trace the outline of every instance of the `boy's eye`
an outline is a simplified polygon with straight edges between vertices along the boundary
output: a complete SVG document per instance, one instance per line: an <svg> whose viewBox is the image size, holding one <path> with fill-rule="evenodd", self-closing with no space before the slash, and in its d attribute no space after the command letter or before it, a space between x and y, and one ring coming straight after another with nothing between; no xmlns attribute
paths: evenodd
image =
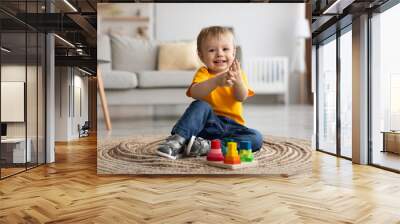
<svg viewBox="0 0 400 224"><path fill-rule="evenodd" d="M212 49L209 49L208 52L214 52L216 50Z"/></svg>
<svg viewBox="0 0 400 224"><path fill-rule="evenodd" d="M231 49L228 48L223 48L223 51L227 51Z"/></svg>

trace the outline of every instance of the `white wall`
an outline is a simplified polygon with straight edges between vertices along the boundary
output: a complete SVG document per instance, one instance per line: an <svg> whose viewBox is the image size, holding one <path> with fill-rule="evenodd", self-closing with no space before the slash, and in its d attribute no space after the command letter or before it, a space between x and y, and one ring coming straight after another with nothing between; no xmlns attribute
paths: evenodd
<svg viewBox="0 0 400 224"><path fill-rule="evenodd" d="M78 124L83 125L84 122L88 120L88 86L87 77L82 77L80 71L76 69L73 70L69 67L56 67L56 80L55 87L56 85L55 102L55 121L56 125L55 138L56 141L67 141L78 138L78 130L77 128ZM82 114L79 113L79 104L82 108ZM80 99L82 103L78 103Z"/></svg>
<svg viewBox="0 0 400 224"><path fill-rule="evenodd" d="M79 137L79 133L77 128L78 124L83 125L85 121L88 121L88 86L87 77L84 77L76 74L77 71L75 69L74 82L74 96L72 96L74 99L73 105L74 104L72 115L71 126L72 126L71 135L75 138Z"/></svg>
<svg viewBox="0 0 400 224"><path fill-rule="evenodd" d="M197 3L189 3L161 4L155 4L155 33L155 39L163 41L184 40L195 39L202 28L212 25L217 25L230 26L234 28L237 40L242 47L244 59L247 57L270 56L287 56L291 59L294 54L295 38L294 32L297 19L305 16L305 12L304 4L298 4L292 3L288 4L236 3L215 3L211 4Z"/></svg>
<svg viewBox="0 0 400 224"><path fill-rule="evenodd" d="M69 93L68 87L70 83L68 73L68 67L56 67L55 70L55 141L67 141L69 137L68 133L69 131L69 126L68 122L69 114L69 98L68 91Z"/></svg>

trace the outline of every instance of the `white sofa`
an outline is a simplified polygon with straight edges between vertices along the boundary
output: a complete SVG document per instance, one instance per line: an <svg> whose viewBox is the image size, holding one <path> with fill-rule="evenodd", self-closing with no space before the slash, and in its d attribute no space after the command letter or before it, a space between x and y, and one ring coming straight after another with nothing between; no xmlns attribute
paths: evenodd
<svg viewBox="0 0 400 224"><path fill-rule="evenodd" d="M158 70L158 52L159 44L155 41L146 41L125 36L110 35L110 36L98 36L98 50L104 54L108 54L111 59L110 63L100 65L111 118L122 118L132 115L178 115L193 99L186 96L185 91L190 84L196 69L188 70ZM159 107L165 105L163 109Z"/></svg>

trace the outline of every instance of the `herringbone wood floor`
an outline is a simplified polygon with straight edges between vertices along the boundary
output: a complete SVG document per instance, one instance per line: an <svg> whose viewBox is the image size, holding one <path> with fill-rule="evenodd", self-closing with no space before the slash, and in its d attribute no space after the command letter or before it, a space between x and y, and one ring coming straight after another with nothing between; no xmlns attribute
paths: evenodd
<svg viewBox="0 0 400 224"><path fill-rule="evenodd" d="M7 179L0 181L0 223L172 223L374 223L400 223L400 175L372 167L353 165L348 161L317 152L313 155L313 173L289 177L269 176L237 177L196 176L174 177L158 176L154 177L126 176L96 176L96 139L92 137L74 142L57 144L56 163L40 167Z"/></svg>

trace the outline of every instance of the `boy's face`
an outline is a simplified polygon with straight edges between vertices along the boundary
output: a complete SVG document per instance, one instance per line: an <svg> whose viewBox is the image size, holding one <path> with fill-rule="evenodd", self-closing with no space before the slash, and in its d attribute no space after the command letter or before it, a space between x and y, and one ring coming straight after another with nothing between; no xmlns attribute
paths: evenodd
<svg viewBox="0 0 400 224"><path fill-rule="evenodd" d="M207 66L208 70L212 73L219 73L227 71L232 64L234 60L235 54L235 50L233 42L233 36L230 34L224 34L218 37L208 37L202 42L201 49L198 53L201 60Z"/></svg>

